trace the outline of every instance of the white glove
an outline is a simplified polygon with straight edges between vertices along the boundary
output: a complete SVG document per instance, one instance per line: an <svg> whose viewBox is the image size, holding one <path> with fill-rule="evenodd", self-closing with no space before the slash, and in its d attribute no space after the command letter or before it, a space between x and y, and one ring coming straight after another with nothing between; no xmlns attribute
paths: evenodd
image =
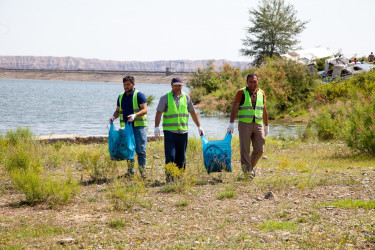
<svg viewBox="0 0 375 250"><path fill-rule="evenodd" d="M204 135L205 134L203 128L202 127L198 127L198 131L200 136Z"/></svg>
<svg viewBox="0 0 375 250"><path fill-rule="evenodd" d="M110 123L114 123L112 122L116 119L115 116L112 116L109 120Z"/></svg>
<svg viewBox="0 0 375 250"><path fill-rule="evenodd" d="M133 122L134 120L137 116L137 114L132 114L128 116L127 117L129 122Z"/></svg>
<svg viewBox="0 0 375 250"><path fill-rule="evenodd" d="M229 133L233 133L234 131L234 123L229 123L229 125L227 129L228 134Z"/></svg>
<svg viewBox="0 0 375 250"><path fill-rule="evenodd" d="M269 133L269 126L264 126L264 131L266 137Z"/></svg>
<svg viewBox="0 0 375 250"><path fill-rule="evenodd" d="M160 131L159 127L155 127L154 132L155 137L160 137Z"/></svg>

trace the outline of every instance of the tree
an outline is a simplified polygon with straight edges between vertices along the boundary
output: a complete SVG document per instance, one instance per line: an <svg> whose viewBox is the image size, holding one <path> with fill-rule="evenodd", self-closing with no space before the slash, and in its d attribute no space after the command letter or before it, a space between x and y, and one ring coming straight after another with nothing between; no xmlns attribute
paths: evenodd
<svg viewBox="0 0 375 250"><path fill-rule="evenodd" d="M245 47L240 50L240 53L245 56L253 57L254 59L253 64L257 66L261 65L265 57L271 57L276 56L280 57L280 55L286 53L290 50L294 49L296 44L299 42L295 37L305 29L305 24L309 21L302 21L298 20L293 5L285 3L285 0L259 0L258 9L250 9L249 12L250 15L249 20L252 26L246 28L247 32L246 39L242 40Z"/></svg>

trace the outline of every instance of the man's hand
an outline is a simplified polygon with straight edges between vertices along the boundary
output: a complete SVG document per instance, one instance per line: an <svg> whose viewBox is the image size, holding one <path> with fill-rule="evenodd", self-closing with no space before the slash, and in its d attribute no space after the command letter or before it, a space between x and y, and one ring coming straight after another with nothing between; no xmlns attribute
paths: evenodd
<svg viewBox="0 0 375 250"><path fill-rule="evenodd" d="M112 122L116 119L115 116L112 116L109 120L110 123L114 123Z"/></svg>
<svg viewBox="0 0 375 250"><path fill-rule="evenodd" d="M128 116L127 115L128 121L129 122L133 122L134 120L137 116L137 114L132 114Z"/></svg>
<svg viewBox="0 0 375 250"><path fill-rule="evenodd" d="M154 132L154 136L156 137L160 137L160 131L159 127L155 127Z"/></svg>
<svg viewBox="0 0 375 250"><path fill-rule="evenodd" d="M233 133L234 131L234 123L229 123L229 125L227 129L228 134L229 133Z"/></svg>
<svg viewBox="0 0 375 250"><path fill-rule="evenodd" d="M269 133L269 126L264 126L264 131L266 137Z"/></svg>
<svg viewBox="0 0 375 250"><path fill-rule="evenodd" d="M203 128L202 127L198 127L198 131L200 136L204 135L205 134Z"/></svg>

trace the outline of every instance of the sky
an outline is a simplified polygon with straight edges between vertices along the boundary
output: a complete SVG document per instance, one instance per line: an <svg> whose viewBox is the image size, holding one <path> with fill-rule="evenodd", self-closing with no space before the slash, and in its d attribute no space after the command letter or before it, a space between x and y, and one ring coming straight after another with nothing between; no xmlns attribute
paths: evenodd
<svg viewBox="0 0 375 250"><path fill-rule="evenodd" d="M131 61L181 60L223 59L237 61L247 61L251 58L241 56L239 51L242 47L242 41L246 36L246 27L250 26L248 10L258 6L259 0L157 0L51 0L0 0L0 55L29 56L67 56L108 60ZM296 8L298 19L309 21L304 31L297 37L300 41L299 45L303 50L322 45L334 52L340 51L347 57L368 55L371 51L375 51L375 0L285 0Z"/></svg>

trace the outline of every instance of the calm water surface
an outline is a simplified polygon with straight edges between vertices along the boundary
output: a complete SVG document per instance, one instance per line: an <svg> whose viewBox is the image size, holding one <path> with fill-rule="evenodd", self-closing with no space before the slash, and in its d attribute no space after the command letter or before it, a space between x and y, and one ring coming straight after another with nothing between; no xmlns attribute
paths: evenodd
<svg viewBox="0 0 375 250"><path fill-rule="evenodd" d="M101 82L86 82L27 80L14 80L0 79L0 133L4 134L8 130L14 129L18 127L29 127L32 132L37 135L66 134L93 135L102 135L108 133L108 120L112 115L116 108L116 103L118 95L124 91L121 82L117 83ZM160 97L171 89L169 84L148 84L136 83L135 87L146 95L153 95L155 99L153 104L148 106L148 133L153 135L154 125L154 118L156 111L156 107ZM229 121L229 117L216 117L199 115L202 126L208 136L215 137L224 137ZM280 124L270 123L270 135L278 135L283 134L290 135L294 135L301 130L301 126L292 124ZM197 128L190 116L189 123L189 136L198 136ZM188 93L188 89L185 86L183 90ZM119 123L117 118L115 123L118 127ZM238 134L237 130L234 135Z"/></svg>

